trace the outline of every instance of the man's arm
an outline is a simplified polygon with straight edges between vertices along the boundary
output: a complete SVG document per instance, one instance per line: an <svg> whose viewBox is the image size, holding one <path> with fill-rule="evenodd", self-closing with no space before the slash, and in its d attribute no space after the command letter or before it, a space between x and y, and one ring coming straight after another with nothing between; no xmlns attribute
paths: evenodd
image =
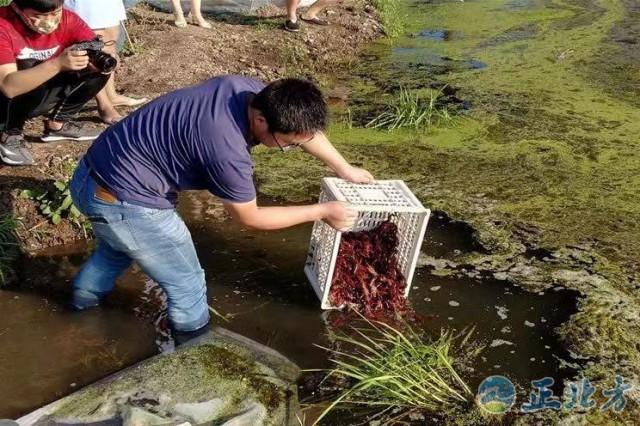
<svg viewBox="0 0 640 426"><path fill-rule="evenodd" d="M357 211L349 207L347 203L339 202L331 202L302 206L272 207L258 207L255 199L245 203L237 203L229 201L223 201L224 207L234 220L247 228L259 230L273 230L285 228L307 222L319 220L324 220L331 226L339 230L347 230L352 226L357 218Z"/></svg>
<svg viewBox="0 0 640 426"><path fill-rule="evenodd" d="M18 71L16 63L11 63L0 65L0 90L6 97L11 98L27 93L42 85L62 71L77 71L85 68L89 65L89 60L86 51L74 51L70 49L66 49L61 55L55 58L44 62L34 67L24 70Z"/></svg>
<svg viewBox="0 0 640 426"><path fill-rule="evenodd" d="M329 141L323 132L318 132L314 138L308 142L302 145L303 150L317 158L324 163L336 173L341 178L356 183L369 183L375 178L366 170L350 165Z"/></svg>

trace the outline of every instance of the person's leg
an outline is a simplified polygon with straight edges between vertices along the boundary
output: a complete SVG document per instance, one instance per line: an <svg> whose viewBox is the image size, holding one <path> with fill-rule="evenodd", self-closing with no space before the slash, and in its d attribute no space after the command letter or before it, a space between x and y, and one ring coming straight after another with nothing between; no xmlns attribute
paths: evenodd
<svg viewBox="0 0 640 426"><path fill-rule="evenodd" d="M110 241L114 242L124 249L118 232L113 232L108 222L111 221L116 230L120 221L119 206L96 202L95 195L97 186L95 182L89 175L89 170L85 161L81 160L73 175L70 185L70 190L74 204L94 225L94 232L97 236L98 244L91 256L85 263L74 279L71 307L80 310L96 306L113 289L115 281L131 264L132 260L125 252L115 249L110 245ZM119 227L123 229L126 231L126 227Z"/></svg>
<svg viewBox="0 0 640 426"><path fill-rule="evenodd" d="M148 98L134 98L117 93L115 81L115 71L111 76L111 77L106 86L106 92L113 106L122 106L133 107L141 105L147 102ZM109 44L105 49L108 53L120 60L117 49L117 41L120 36L121 26L119 25L104 30L104 40L107 41L114 40L113 44Z"/></svg>
<svg viewBox="0 0 640 426"><path fill-rule="evenodd" d="M185 19L180 0L171 0L173 8L174 14L174 25L182 28L187 26L187 23Z"/></svg>
<svg viewBox="0 0 640 426"><path fill-rule="evenodd" d="M284 28L289 31L296 32L294 31L299 31L299 26L297 14L297 10L301 0L286 0L286 6L287 20L285 23Z"/></svg>
<svg viewBox="0 0 640 426"><path fill-rule="evenodd" d="M131 255L143 271L160 285L167 295L169 319L174 335L194 335L209 324L209 315L204 272L200 265L191 236L185 224L174 210L161 210L143 219L135 219L128 221L139 249Z"/></svg>
<svg viewBox="0 0 640 426"><path fill-rule="evenodd" d="M112 124L122 119L122 115L116 110L111 100L115 97L115 88L114 79L115 73L111 73L110 77L106 84L104 89L100 91L96 97L97 106L100 117L106 124ZM102 37L105 43L115 43L105 47L105 51L113 56L117 56L115 45L118 38L118 33L119 27L114 28L96 29L93 31L98 35Z"/></svg>
<svg viewBox="0 0 640 426"><path fill-rule="evenodd" d="M115 284L115 280L127 269L131 266L132 260L127 254L115 250L104 241L98 239L98 245L87 262L82 267L80 271L73 281L73 294L71 303L72 307L79 310L88 308L98 306L100 302L113 288Z"/></svg>
<svg viewBox="0 0 640 426"><path fill-rule="evenodd" d="M59 92L62 91L65 83L59 78L54 78L48 84L44 84L25 94L12 98L8 98L0 92L0 120L2 124L2 131L13 134L22 134L24 124L29 118L47 113L58 101Z"/></svg>
<svg viewBox="0 0 640 426"><path fill-rule="evenodd" d="M32 117L45 114L58 102L59 94L64 90L65 82L59 77L54 77L52 80L25 94L9 99L0 92L0 122L2 134L0 138L0 160L6 165L30 165L34 163L33 158L25 143L23 136L23 129L25 121Z"/></svg>
<svg viewBox="0 0 640 426"><path fill-rule="evenodd" d="M42 141L47 142L67 139L74 140L93 140L98 136L99 132L85 128L80 124L73 122L74 117L89 100L95 97L105 86L110 76L99 73L93 73L83 74L79 76L74 73L65 73L66 85L59 95L59 99L57 105L50 111L48 120L45 126L45 133L41 139Z"/></svg>
<svg viewBox="0 0 640 426"><path fill-rule="evenodd" d="M305 13L301 15L301 19L320 25L327 25L328 23L322 19L318 18L318 14L325 8L329 6L341 2L338 0L318 0L309 7Z"/></svg>
<svg viewBox="0 0 640 426"><path fill-rule="evenodd" d="M205 20L201 13L201 0L191 0L191 13L192 23L208 29L212 28L211 24Z"/></svg>

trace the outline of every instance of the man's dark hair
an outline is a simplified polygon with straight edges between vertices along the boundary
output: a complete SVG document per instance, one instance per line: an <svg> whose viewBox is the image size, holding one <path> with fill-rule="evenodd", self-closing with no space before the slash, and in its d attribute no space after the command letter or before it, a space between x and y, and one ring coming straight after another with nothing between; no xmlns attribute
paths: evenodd
<svg viewBox="0 0 640 426"><path fill-rule="evenodd" d="M13 2L16 6L22 10L28 9L32 9L38 12L43 13L51 12L59 8L64 4L64 0L14 0Z"/></svg>
<svg viewBox="0 0 640 426"><path fill-rule="evenodd" d="M320 91L312 82L300 79L289 78L274 81L257 94L250 105L261 112L265 118L271 132L288 133L300 133L311 134L325 129L328 121L327 105Z"/></svg>

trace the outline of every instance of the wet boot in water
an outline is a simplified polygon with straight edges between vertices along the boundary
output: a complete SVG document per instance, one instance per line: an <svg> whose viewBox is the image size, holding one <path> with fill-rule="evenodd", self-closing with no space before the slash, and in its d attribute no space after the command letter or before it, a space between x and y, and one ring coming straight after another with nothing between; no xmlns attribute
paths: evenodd
<svg viewBox="0 0 640 426"><path fill-rule="evenodd" d="M211 329L210 322L204 326L198 329L192 331L188 331L188 332L171 329L171 333L174 343L175 347L181 346L185 343L210 331Z"/></svg>

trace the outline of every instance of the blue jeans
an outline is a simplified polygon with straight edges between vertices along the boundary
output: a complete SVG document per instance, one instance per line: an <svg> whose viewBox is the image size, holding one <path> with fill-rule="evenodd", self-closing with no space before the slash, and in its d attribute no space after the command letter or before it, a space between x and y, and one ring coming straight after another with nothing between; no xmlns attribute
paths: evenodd
<svg viewBox="0 0 640 426"><path fill-rule="evenodd" d="M190 234L185 224L174 209L153 209L135 205L123 201L107 202L95 196L98 185L90 175L86 162L82 160L75 171L70 187L73 200L78 209L91 221L98 246L74 279L72 305L79 310L95 306L112 290L116 279L135 261L144 272L161 286L167 295L169 319L173 329L185 332L196 330L208 324L209 318L204 272L200 265Z"/></svg>

